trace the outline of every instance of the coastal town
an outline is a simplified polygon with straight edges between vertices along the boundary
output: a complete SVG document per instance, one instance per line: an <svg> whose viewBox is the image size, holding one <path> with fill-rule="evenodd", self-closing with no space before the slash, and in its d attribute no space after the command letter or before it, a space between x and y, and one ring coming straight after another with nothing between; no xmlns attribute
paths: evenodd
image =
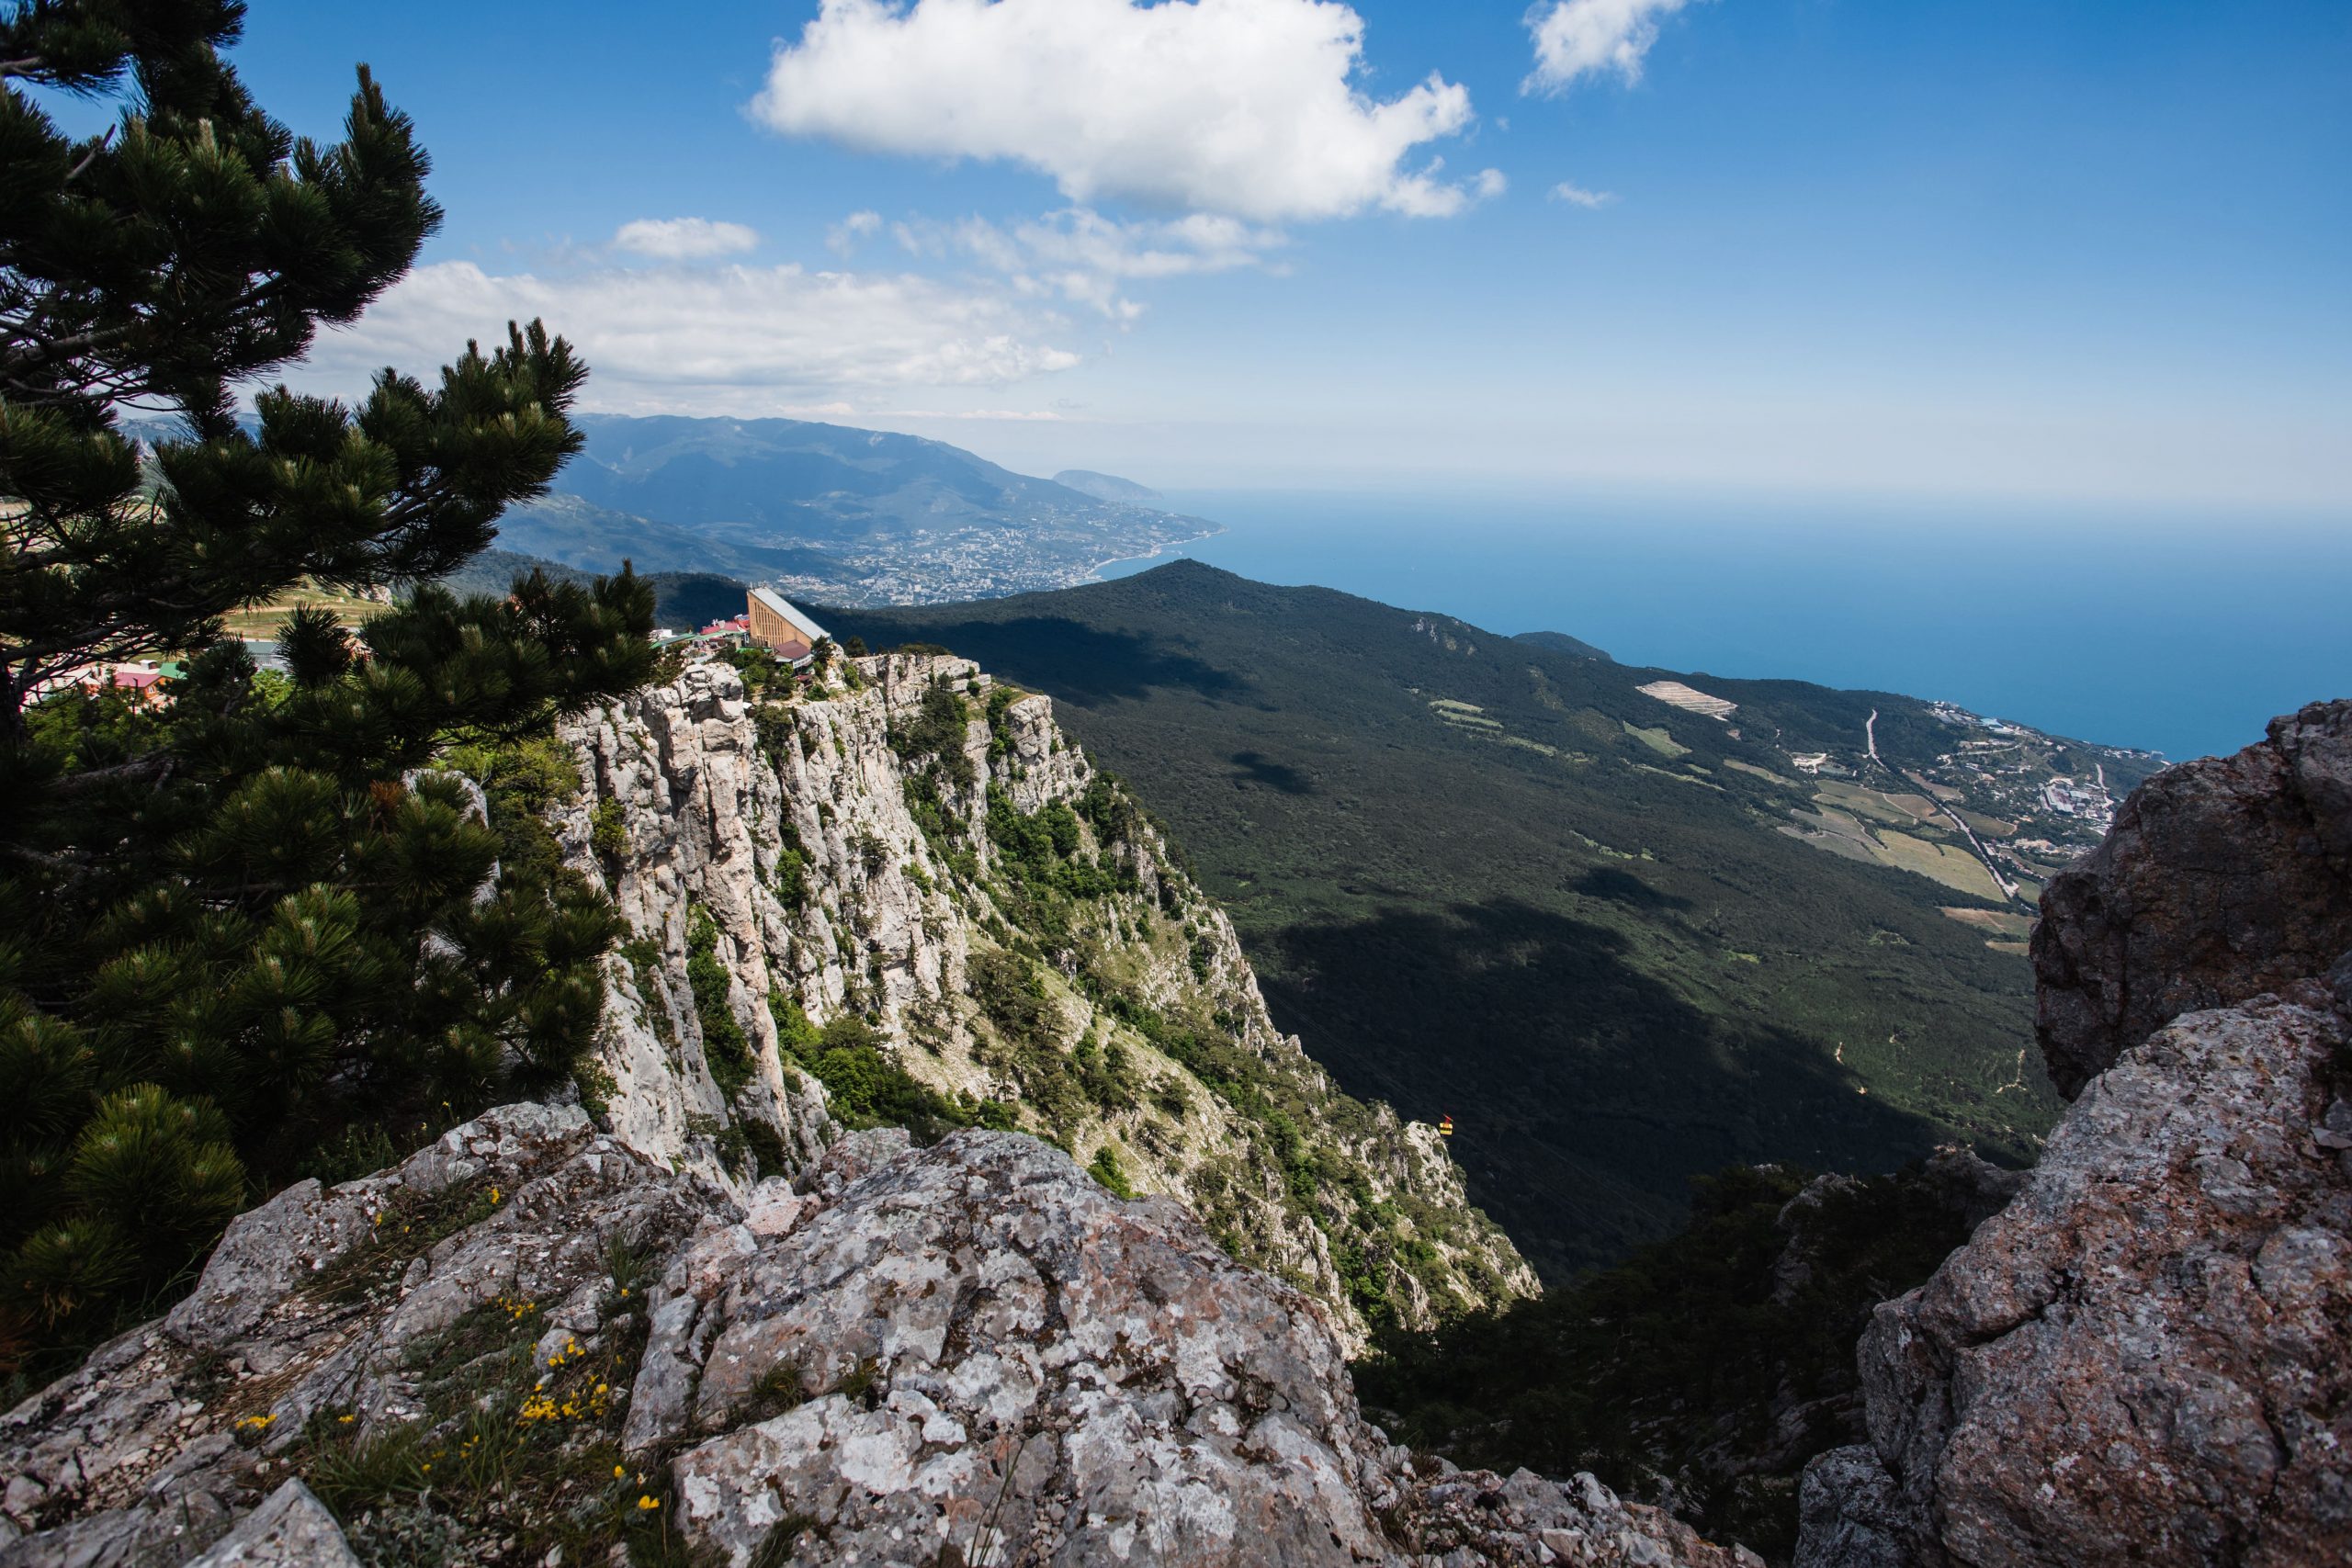
<svg viewBox="0 0 2352 1568"><path fill-rule="evenodd" d="M1947 701L1913 707L1931 721L1928 750L1914 724L1905 755L1882 747L1879 711L1872 709L1848 747L1783 745L1775 735L1750 735L1779 750L1787 777L1801 781L1809 796L1777 829L1826 852L1924 875L1959 893L2017 910L2014 916L1971 910L1972 916L1998 918L1996 947L2019 946L2028 914L2048 879L2098 843L2132 786L2165 764L2154 751L2092 745L1969 711ZM1715 720L1739 734L1739 705L1677 681L1658 681L1637 689L1665 705Z"/></svg>

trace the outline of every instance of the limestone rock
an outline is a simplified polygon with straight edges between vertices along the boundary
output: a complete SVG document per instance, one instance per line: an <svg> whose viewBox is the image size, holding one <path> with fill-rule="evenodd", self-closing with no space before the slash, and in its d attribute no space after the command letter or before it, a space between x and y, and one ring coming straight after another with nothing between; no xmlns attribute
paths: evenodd
<svg viewBox="0 0 2352 1568"><path fill-rule="evenodd" d="M1309 1296L1235 1262L1170 1199L1115 1200L1060 1152L1022 1134L965 1131L922 1150L880 1134L844 1138L794 1192L763 1183L745 1208L723 1187L651 1163L572 1111L525 1106L490 1113L388 1173L333 1189L299 1188L240 1222L182 1312L129 1335L0 1421L8 1568L401 1560L497 1561L588 1517L597 1540L665 1525L677 1551L727 1562L861 1562L1479 1565L1560 1563L1621 1568L1752 1563L1596 1483L1456 1472L1391 1446L1358 1410L1331 1313ZM442 1461L451 1479L396 1503L365 1490L382 1467L345 1462L372 1443ZM495 1489L467 1491L466 1456L482 1440L520 1443ZM354 1500L338 1529L304 1483Z"/></svg>
<svg viewBox="0 0 2352 1568"><path fill-rule="evenodd" d="M1098 776L1055 721L1050 698L1004 691L968 660L888 653L833 665L821 694L752 693L731 665L710 660L564 726L589 787L556 824L570 864L609 891L630 930L608 967L602 1064L613 1085L595 1110L617 1139L643 1155L718 1184L741 1201L759 1179L798 1177L837 1132L820 1083L787 1060L776 1018L786 1005L818 1025L852 1014L873 1024L896 1065L952 1101L995 1105L1089 1160L1107 1149L1134 1187L1185 1201L1243 1260L1302 1282L1330 1307L1351 1349L1367 1329L1334 1261L1347 1248L1372 1261L1400 1322L1427 1325L1445 1312L1534 1292L1535 1276L1498 1229L1469 1205L1460 1172L1431 1129L1405 1127L1387 1106L1344 1106L1326 1074L1273 1025L1228 919L1185 877L1140 809L1081 814ZM1205 1034L1274 1082L1310 1137L1329 1146L1351 1178L1304 1201L1259 1124L1134 1025L1139 1012ZM1073 904L1051 931L1017 898L1003 902L1002 853L988 828L992 799L1031 818L1053 808L1081 818L1080 854L1125 874L1120 890ZM1011 1040L990 1024L970 993L975 960L1010 946L1029 954L1046 997L1045 1039ZM724 982L724 1010L750 1053L747 1080L731 1094L722 1088L688 971L697 928ZM967 722L934 768L900 750L941 689L964 705ZM1069 1092L1083 1052L1091 1052L1092 1095ZM619 829L620 852L598 849L597 821Z"/></svg>
<svg viewBox="0 0 2352 1568"><path fill-rule="evenodd" d="M190 1568L361 1568L338 1523L300 1480L288 1481L210 1549L191 1562Z"/></svg>
<svg viewBox="0 0 2352 1568"><path fill-rule="evenodd" d="M2343 1106L2340 1058L2352 1032L2327 989L2307 982L2283 995L2178 1018L2093 1079L2062 1122L2023 1191L1917 1291L1878 1308L1860 1352L1872 1441L1898 1489L1928 1563L2087 1565L2231 1562L2259 1566L2352 1561L2352 1156L2325 1136ZM1799 1559L1823 1568L1834 1555Z"/></svg>
<svg viewBox="0 0 2352 1568"><path fill-rule="evenodd" d="M2167 769L2134 790L2101 847L2048 884L2031 947L2038 984L2037 1031L2054 1084L2069 1098L2126 1050L2182 1012L2228 1005L2319 974L2352 945L2352 701L2336 701L2271 721L2267 739L2227 759L2207 759Z"/></svg>

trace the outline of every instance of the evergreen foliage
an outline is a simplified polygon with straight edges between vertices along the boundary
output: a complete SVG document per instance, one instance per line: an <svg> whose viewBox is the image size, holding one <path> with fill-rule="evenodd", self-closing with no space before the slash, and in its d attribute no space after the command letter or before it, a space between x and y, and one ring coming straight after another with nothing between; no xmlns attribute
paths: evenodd
<svg viewBox="0 0 2352 1568"><path fill-rule="evenodd" d="M956 1128L976 1125L1009 1131L1017 1124L1012 1107L998 1102L952 1099L913 1078L886 1047L886 1038L864 1019L850 1014L836 1018L819 1030L796 1003L778 991L769 998L784 1053L826 1085L831 1113L850 1127L899 1126L908 1129L916 1143L928 1145Z"/></svg>
<svg viewBox="0 0 2352 1568"><path fill-rule="evenodd" d="M35 1372L183 1284L229 1214L297 1172L400 1145L499 1099L557 1086L581 1070L601 1006L596 964L618 929L609 905L561 865L538 813L579 781L545 739L555 716L638 684L651 671L651 595L628 572L590 584L523 578L503 599L421 587L350 634L323 610L297 613L284 629L285 678L265 677L220 628L224 612L310 584L368 594L446 573L484 547L505 503L538 493L579 442L567 416L585 367L536 321L486 355L472 346L432 387L388 369L356 409L278 389L260 395L250 431L233 417L232 390L304 350L319 324L349 321L407 268L439 214L423 189L427 159L363 67L340 143L299 141L255 107L219 52L239 36L240 5L67 0L10 8L0 39L0 905L13 913L0 955L0 1353ZM153 653L187 660L164 706L59 684L96 665ZM68 139L41 107L40 90L119 96L122 120L103 138ZM177 435L138 446L118 425L127 410L168 415Z"/></svg>

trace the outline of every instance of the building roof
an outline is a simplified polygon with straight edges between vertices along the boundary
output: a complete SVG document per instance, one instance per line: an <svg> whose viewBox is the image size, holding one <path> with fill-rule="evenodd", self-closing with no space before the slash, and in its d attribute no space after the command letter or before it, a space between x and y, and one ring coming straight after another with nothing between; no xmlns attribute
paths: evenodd
<svg viewBox="0 0 2352 1568"><path fill-rule="evenodd" d="M764 587L756 587L750 590L750 597L784 619L811 643L830 637L828 631L806 614L772 590Z"/></svg>

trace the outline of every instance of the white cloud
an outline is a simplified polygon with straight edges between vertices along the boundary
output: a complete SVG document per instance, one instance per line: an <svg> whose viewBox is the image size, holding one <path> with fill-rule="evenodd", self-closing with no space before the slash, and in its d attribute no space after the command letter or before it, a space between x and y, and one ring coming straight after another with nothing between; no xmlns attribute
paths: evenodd
<svg viewBox="0 0 2352 1568"><path fill-rule="evenodd" d="M879 213L867 209L851 213L839 222L829 227L826 241L828 248L846 257L855 249L859 242L876 233L884 224Z"/></svg>
<svg viewBox="0 0 2352 1568"><path fill-rule="evenodd" d="M705 258L745 253L757 247L760 237L754 230L741 224L692 217L664 220L639 220L622 225L611 243L619 250L671 261Z"/></svg>
<svg viewBox="0 0 2352 1568"><path fill-rule="evenodd" d="M904 274L808 273L797 266L605 269L562 276L492 275L468 261L418 267L392 288L354 326L322 333L295 384L347 395L364 388L367 373L387 363L423 376L454 356L468 338L503 342L507 321L540 318L571 341L591 367L587 406L616 412L750 410L898 389L997 387L1077 366L1080 357L1049 341L1066 322L1001 287L964 288Z"/></svg>
<svg viewBox="0 0 2352 1568"><path fill-rule="evenodd" d="M1552 198L1587 209L1597 209L1612 203L1616 198L1613 193L1589 190L1565 181L1553 186L1549 194Z"/></svg>
<svg viewBox="0 0 2352 1568"><path fill-rule="evenodd" d="M1657 39L1659 19L1681 10L1690 0L1554 0L1547 9L1540 4L1528 14L1527 21L1534 39L1536 68L1522 85L1522 91L1557 93L1582 77L1613 71L1628 83L1638 80L1645 54Z"/></svg>
<svg viewBox="0 0 2352 1568"><path fill-rule="evenodd" d="M1271 222L1349 216L1375 207L1415 216L1447 216L1467 206L1473 191L1405 162L1422 144L1463 131L1473 118L1467 91L1434 73L1396 98L1375 99L1355 86L1364 24L1351 7L1326 0L825 0L797 42L780 42L752 112L773 130L901 155L1014 161L1047 173L1075 203L1121 197L1156 206Z"/></svg>

